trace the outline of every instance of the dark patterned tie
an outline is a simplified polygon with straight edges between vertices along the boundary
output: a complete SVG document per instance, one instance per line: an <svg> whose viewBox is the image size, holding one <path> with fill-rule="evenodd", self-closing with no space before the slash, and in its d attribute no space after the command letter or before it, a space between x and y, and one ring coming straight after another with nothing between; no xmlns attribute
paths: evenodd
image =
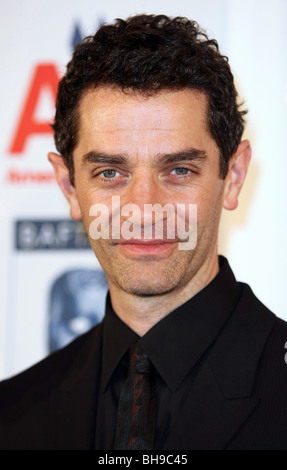
<svg viewBox="0 0 287 470"><path fill-rule="evenodd" d="M154 437L156 417L155 410L155 398L153 374L151 370L152 366L147 356L143 351L139 343L135 343L129 349L130 357L128 376L123 385L120 396L115 437L113 448L115 450L152 450Z"/></svg>

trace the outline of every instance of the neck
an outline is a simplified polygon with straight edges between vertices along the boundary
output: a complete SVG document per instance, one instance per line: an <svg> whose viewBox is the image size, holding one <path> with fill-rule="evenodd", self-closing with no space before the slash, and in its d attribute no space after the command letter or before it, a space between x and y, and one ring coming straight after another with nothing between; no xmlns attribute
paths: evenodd
<svg viewBox="0 0 287 470"><path fill-rule="evenodd" d="M109 283L111 302L114 310L120 319L139 335L142 336L157 323L168 314L187 301L209 284L219 271L218 258L217 253L212 259L200 266L186 285L176 288L169 292L159 295L145 296L135 295L127 292L115 284Z"/></svg>

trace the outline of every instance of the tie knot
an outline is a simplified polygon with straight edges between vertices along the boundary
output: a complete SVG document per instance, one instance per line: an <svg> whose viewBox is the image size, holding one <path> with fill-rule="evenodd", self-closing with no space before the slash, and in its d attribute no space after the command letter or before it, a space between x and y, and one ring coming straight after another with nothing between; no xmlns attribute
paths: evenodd
<svg viewBox="0 0 287 470"><path fill-rule="evenodd" d="M135 343L130 347L129 352L130 357L129 362L129 374L146 374L150 373L151 369L151 364L146 354L139 343Z"/></svg>

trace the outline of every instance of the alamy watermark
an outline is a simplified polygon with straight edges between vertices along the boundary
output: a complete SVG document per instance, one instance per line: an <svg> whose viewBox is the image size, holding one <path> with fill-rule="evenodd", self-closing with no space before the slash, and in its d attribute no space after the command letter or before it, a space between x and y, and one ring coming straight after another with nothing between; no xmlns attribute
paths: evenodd
<svg viewBox="0 0 287 470"><path fill-rule="evenodd" d="M94 218L89 227L89 235L94 240L101 239L126 240L163 241L170 240L178 243L179 250L191 250L195 248L197 243L197 205L195 204L168 203L163 206L160 204L144 204L143 210L136 204L132 203L121 205L120 196L113 196L111 202L111 206L101 203L97 203L91 206L89 215Z"/></svg>

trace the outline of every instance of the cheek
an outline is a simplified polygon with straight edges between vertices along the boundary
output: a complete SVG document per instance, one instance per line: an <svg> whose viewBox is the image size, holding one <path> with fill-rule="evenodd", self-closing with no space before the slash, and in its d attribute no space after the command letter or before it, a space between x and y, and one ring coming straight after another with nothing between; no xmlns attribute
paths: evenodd
<svg viewBox="0 0 287 470"><path fill-rule="evenodd" d="M87 185L82 185L82 187L81 188L77 188L76 192L78 201L81 208L83 214L86 216L88 215L91 207L96 204L104 202L102 200L94 189L88 188L87 190Z"/></svg>
<svg viewBox="0 0 287 470"><path fill-rule="evenodd" d="M207 190L196 200L197 208L197 218L198 226L211 224L214 228L214 224L219 222L220 217L223 205L223 188L211 191Z"/></svg>
<svg viewBox="0 0 287 470"><path fill-rule="evenodd" d="M88 198L84 196L83 197L79 196L78 197L78 201L82 214L84 222L86 221L89 216L90 207L93 205L93 202Z"/></svg>
<svg viewBox="0 0 287 470"><path fill-rule="evenodd" d="M83 192L84 191L77 191L77 198L80 209L81 210L82 218L87 234L89 235L89 228L92 221L94 217L90 216L90 211L92 207L96 202L96 198L91 196L91 194Z"/></svg>

